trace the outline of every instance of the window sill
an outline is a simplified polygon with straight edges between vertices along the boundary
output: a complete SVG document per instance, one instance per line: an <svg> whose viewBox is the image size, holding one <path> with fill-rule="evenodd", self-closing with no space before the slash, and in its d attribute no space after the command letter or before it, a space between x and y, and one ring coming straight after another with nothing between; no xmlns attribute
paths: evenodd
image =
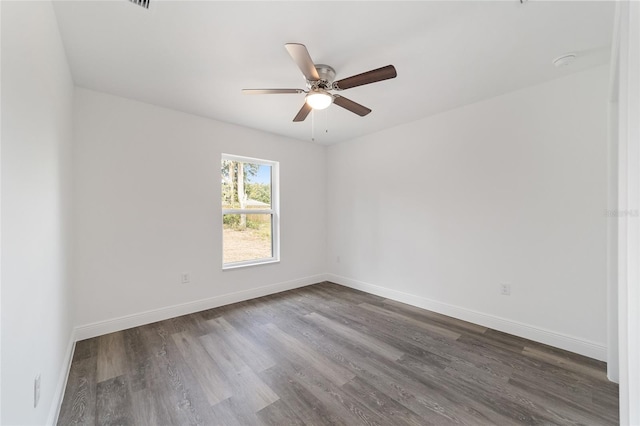
<svg viewBox="0 0 640 426"><path fill-rule="evenodd" d="M252 261L247 261L230 263L222 265L222 270L229 270L247 267L254 266L269 264L278 263L281 261L276 258L267 258L269 259L264 259Z"/></svg>

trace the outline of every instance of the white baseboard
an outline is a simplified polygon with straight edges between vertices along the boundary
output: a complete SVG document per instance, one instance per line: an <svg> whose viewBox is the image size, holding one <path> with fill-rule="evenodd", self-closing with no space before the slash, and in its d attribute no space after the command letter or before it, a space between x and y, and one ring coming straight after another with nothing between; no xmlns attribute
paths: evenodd
<svg viewBox="0 0 640 426"><path fill-rule="evenodd" d="M58 380L47 419L47 425L56 426L64 396L64 391L65 391L75 349L75 344L76 340L74 332L72 331L64 357Z"/></svg>
<svg viewBox="0 0 640 426"><path fill-rule="evenodd" d="M445 303L419 296L332 274L326 274L326 280L348 287L404 303L500 331L552 346L602 361L606 361L607 355L606 347L597 343L511 320L480 312Z"/></svg>
<svg viewBox="0 0 640 426"><path fill-rule="evenodd" d="M75 340L78 341L118 331L188 314L264 296L321 282L326 280L325 273L303 278L222 295L152 310L80 326L75 328Z"/></svg>

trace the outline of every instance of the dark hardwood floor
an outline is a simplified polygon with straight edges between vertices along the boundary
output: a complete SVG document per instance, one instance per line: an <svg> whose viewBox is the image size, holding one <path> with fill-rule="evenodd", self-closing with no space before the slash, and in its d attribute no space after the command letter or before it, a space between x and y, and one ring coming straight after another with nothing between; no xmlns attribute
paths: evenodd
<svg viewBox="0 0 640 426"><path fill-rule="evenodd" d="M609 425L618 423L618 386L606 380L604 363L465 322L330 283L323 283L77 342L58 425L326 425L459 425L563 424Z"/></svg>

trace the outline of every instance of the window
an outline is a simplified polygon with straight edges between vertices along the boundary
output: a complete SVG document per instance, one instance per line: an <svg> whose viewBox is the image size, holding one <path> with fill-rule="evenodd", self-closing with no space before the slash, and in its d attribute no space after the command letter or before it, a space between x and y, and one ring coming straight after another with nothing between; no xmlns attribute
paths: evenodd
<svg viewBox="0 0 640 426"><path fill-rule="evenodd" d="M221 161L221 195L223 243L223 269L275 262L279 261L278 162L223 154Z"/></svg>

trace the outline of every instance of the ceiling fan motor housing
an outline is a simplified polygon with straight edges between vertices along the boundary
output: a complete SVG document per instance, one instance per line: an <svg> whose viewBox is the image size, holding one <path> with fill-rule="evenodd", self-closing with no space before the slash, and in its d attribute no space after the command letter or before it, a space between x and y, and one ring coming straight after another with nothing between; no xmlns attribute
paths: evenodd
<svg viewBox="0 0 640 426"><path fill-rule="evenodd" d="M319 89L330 90L336 74L334 69L330 66L322 64L316 64L315 67L321 80L316 81L312 81L308 82L309 88L315 89Z"/></svg>

